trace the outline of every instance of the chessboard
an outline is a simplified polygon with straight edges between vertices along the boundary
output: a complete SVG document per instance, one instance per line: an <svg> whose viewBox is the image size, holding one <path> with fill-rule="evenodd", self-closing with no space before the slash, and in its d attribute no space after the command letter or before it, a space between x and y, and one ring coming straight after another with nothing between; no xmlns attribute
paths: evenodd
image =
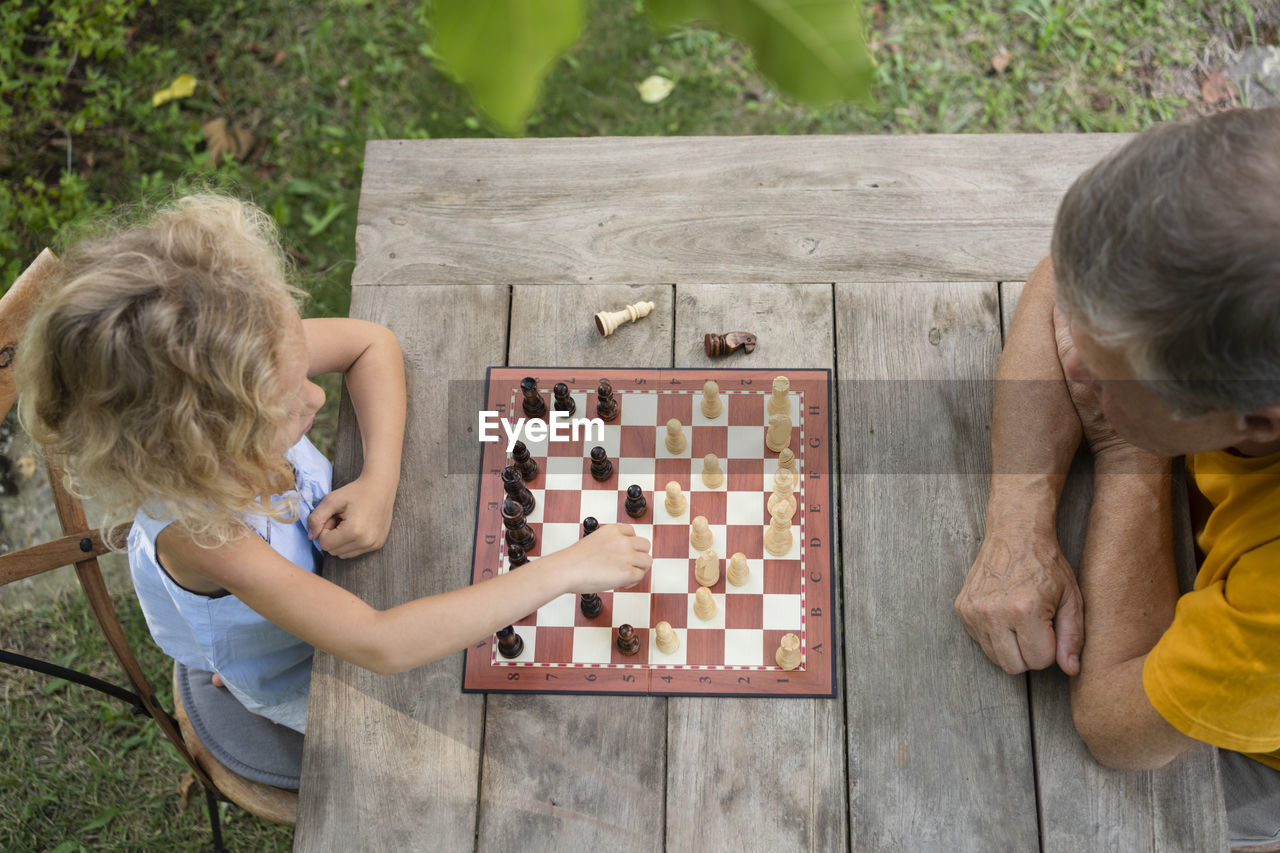
<svg viewBox="0 0 1280 853"><path fill-rule="evenodd" d="M524 520L535 540L515 559L522 564L574 544L583 534L583 519L628 523L652 543L653 569L637 587L602 593L599 615L586 617L577 594L558 597L513 625L518 638L502 649L496 635L466 650L464 691L827 697L835 695L834 496L831 456L831 375L829 370L549 368L545 367L491 367L487 375L486 408L517 427L527 398L541 396L548 416L554 411L553 386L564 383L578 419L598 418L599 383L609 383L618 410L611 420L574 431L562 423L551 441L546 421L532 428L533 417L514 430L538 470L523 481L534 501ZM494 428L497 438L483 443L472 581L514 570L501 507L508 496L501 474L515 462L504 429ZM769 511L781 454L793 457L795 503L784 553L770 553L765 540L777 514ZM690 544L691 523L705 516L719 567L719 578L707 587L716 607L708 619L694 613L699 585L695 567L702 550ZM784 403L792 426L786 453L766 447L775 377L785 376L790 387ZM775 657L786 634L799 639L798 665L785 670ZM705 416L701 405L707 380L716 382L722 407L716 417ZM592 476L592 448L599 446L614 468L603 482ZM712 488L703 481L704 456L715 453L724 477ZM688 505L675 517L667 511L666 486L676 482ZM637 519L624 509L630 486L639 486L647 507ZM655 628L666 621L679 643L670 653L658 648ZM617 647L618 628L630 625L639 645L629 656ZM670 419L678 420L685 445L673 454L667 443ZM729 582L730 556L745 555L745 582L737 560L737 584ZM525 395L521 381L538 388ZM770 548L780 550L776 532Z"/></svg>

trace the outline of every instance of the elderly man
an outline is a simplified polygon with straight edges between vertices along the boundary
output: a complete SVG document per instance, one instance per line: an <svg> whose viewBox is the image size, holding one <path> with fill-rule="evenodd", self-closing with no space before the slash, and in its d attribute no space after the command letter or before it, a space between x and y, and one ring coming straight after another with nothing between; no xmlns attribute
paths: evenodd
<svg viewBox="0 0 1280 853"><path fill-rule="evenodd" d="M1236 111L1149 130L1082 176L1063 198L1053 237L1052 255L1029 276L999 368L992 427L993 471L985 540L955 604L965 626L989 657L1011 674L1058 664L1071 678L1072 712L1078 731L1097 760L1110 767L1136 769L1162 766L1197 740L1221 747L1233 845L1280 841L1280 110ZM1172 558L1170 472L1183 454L1192 482L1213 508L1197 540L1206 555L1192 591L1179 598ZM1070 460L1082 438L1095 457L1094 496L1078 578L1058 550L1054 511Z"/></svg>

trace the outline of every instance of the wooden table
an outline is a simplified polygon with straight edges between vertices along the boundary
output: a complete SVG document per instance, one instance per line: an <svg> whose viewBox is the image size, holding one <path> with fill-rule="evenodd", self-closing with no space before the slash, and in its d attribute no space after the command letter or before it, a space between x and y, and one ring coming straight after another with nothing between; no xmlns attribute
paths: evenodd
<svg viewBox="0 0 1280 853"><path fill-rule="evenodd" d="M474 427L487 365L694 367L711 364L702 351L703 333L745 329L760 335L758 350L714 364L833 369L836 381L843 646L837 699L634 698L461 693L461 654L395 677L377 676L323 654L316 655L296 846L302 850L1045 850L1212 850L1226 847L1221 788L1213 749L1192 749L1163 771L1109 772L1090 759L1070 722L1066 679L1056 670L1011 678L990 663L965 633L951 606L983 537L994 370L1022 280L1047 250L1056 204L1075 176L1126 138L1106 135L384 141L367 146L351 315L386 324L402 341L408 374L409 414L395 524L385 549L355 561L327 561L326 575L380 608L463 585L470 579L479 453ZM1062 515L1067 557L1077 560L1089 483L1084 469L1068 488ZM652 316L602 339L590 316L643 298L656 303ZM346 405L335 463L339 482L359 469L359 440Z"/></svg>

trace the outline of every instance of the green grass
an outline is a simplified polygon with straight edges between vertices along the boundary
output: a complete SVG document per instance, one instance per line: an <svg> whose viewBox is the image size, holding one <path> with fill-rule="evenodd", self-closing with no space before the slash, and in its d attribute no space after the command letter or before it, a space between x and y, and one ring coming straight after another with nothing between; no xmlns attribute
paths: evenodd
<svg viewBox="0 0 1280 853"><path fill-rule="evenodd" d="M46 243L59 249L79 227L114 207L204 184L226 187L257 201L278 220L315 316L347 313L364 142L376 138L480 137L495 135L458 89L430 66L421 5L407 0L322 0L307 5L273 0L47 0L0 7L0 109L22 92L0 141L0 281L6 282ZM1275 43L1280 13L1266 0L953 0L883 0L865 5L876 70L872 104L815 108L777 97L737 43L705 30L652 33L636 3L591 0L585 37L552 71L527 132L543 137L604 135L1133 131L1195 110L1197 63L1255 43ZM0 668L4 712L0 742L0 849L188 849L208 841L200 800L179 811L175 788L184 768L151 727L89 691ZM114 665L77 598L4 615L0 641L115 676ZM213 164L199 127L217 116L252 133L253 143L242 160ZM292 834L231 808L227 830L233 850L285 848ZM135 605L126 599L127 629L165 695L168 665L151 645ZM194 96L153 108L150 95L184 72L199 79ZM635 85L654 73L676 81L673 94L656 105L641 102ZM75 26L100 33L79 46L57 35L72 25L49 10L63 7L90 10ZM1001 74L991 61L1004 53L1010 61ZM332 405L320 427L332 435Z"/></svg>

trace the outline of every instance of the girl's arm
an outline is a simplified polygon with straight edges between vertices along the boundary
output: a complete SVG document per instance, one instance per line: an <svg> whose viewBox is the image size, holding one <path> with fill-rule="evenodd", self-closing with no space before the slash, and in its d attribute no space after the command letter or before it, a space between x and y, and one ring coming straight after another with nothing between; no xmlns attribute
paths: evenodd
<svg viewBox="0 0 1280 853"><path fill-rule="evenodd" d="M392 510L399 480L406 404L403 358L396 335L381 325L353 319L329 318L303 320L309 358L308 377L335 372L342 372L357 416L363 447L363 467L359 478L327 495L313 511L308 522L310 534L326 552L345 559L382 547L390 528Z"/></svg>
<svg viewBox="0 0 1280 853"><path fill-rule="evenodd" d="M266 619L303 640L342 659L380 673L400 672L446 657L523 618L552 599L567 592L593 592L631 586L642 580L652 563L647 540L637 537L629 524L606 525L570 547L478 584L416 600L379 612L352 593L291 563L252 533L217 548L200 548L173 525L160 532L157 542L157 557L172 575L198 573L225 588Z"/></svg>

